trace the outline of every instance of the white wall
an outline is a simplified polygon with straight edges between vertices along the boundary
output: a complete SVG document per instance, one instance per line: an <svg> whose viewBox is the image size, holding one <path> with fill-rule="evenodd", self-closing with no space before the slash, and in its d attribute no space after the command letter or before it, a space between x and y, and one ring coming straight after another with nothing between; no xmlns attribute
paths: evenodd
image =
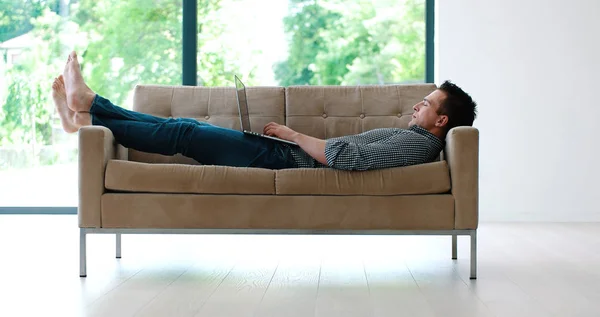
<svg viewBox="0 0 600 317"><path fill-rule="evenodd" d="M479 105L479 115L474 124L480 131L480 221L600 221L600 90L596 89L600 68L600 0L495 0L436 0L436 84L450 78L473 96Z"/></svg>

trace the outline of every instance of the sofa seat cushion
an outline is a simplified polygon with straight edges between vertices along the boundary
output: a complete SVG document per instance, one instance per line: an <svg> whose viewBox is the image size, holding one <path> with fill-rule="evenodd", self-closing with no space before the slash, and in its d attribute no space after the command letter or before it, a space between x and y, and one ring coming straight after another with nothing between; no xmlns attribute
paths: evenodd
<svg viewBox="0 0 600 317"><path fill-rule="evenodd" d="M266 169L200 165L147 163L118 160L111 160L107 163L105 178L105 186L108 190L121 192L152 193L186 193L209 194L275 194L274 179L275 175L273 170Z"/></svg>
<svg viewBox="0 0 600 317"><path fill-rule="evenodd" d="M275 186L277 195L399 195L422 194L436 194L449 192L451 186L448 166L446 161L437 161L435 162L410 166L367 171L345 171L326 168L309 168L280 170L276 172Z"/></svg>

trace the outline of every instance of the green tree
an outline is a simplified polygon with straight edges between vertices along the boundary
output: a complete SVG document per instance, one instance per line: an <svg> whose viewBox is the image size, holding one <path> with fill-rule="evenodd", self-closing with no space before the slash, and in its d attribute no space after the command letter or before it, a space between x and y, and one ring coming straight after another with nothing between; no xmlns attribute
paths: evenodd
<svg viewBox="0 0 600 317"><path fill-rule="evenodd" d="M289 14L284 21L286 31L289 37L289 56L287 60L275 66L275 74L281 85L304 84L332 85L379 84L415 81L423 81L425 69L425 39L424 0L393 1L389 0L365 1L349 1L332 0L326 1L306 0L291 0Z"/></svg>
<svg viewBox="0 0 600 317"><path fill-rule="evenodd" d="M22 6L16 5L10 1L0 0L0 35L7 39L28 31L32 38L31 47L24 49L16 65L7 65L0 61L0 106L0 146L38 144L52 144L54 139L52 127L57 125L54 106L51 97L51 81L62 72L68 52L74 49L78 51L81 58L83 75L90 87L118 104L125 106L134 86L139 83L152 84L177 85L181 83L181 68L182 0L158 0L154 1L138 0L125 1L113 0L55 0L51 1L35 0L26 0ZM199 0L198 8L199 34L199 51L202 52L203 41L219 39L222 22L212 14L219 8L220 0ZM202 82L215 85L229 83L232 79L223 77L222 71L229 69L231 74L236 70L235 65L226 67L222 57L216 52L199 55L202 71ZM25 27L15 28L14 21L22 21ZM30 27L24 21L29 21Z"/></svg>
<svg viewBox="0 0 600 317"><path fill-rule="evenodd" d="M61 70L60 63L65 60L59 54L61 38L54 36L64 28L57 14L47 7L38 18L32 20L33 28L31 32L33 38L38 40L33 41L31 47L23 52L20 59L26 62L16 64L8 68L4 77L8 78L7 89L0 96L6 95L6 100L2 106L2 115L0 115L0 145L16 144L25 145L35 143L42 145L52 144L52 123L51 118L54 111L51 99L50 88L53 79Z"/></svg>
<svg viewBox="0 0 600 317"><path fill-rule="evenodd" d="M182 0L159 0L150 2L146 0L114 1L81 0L74 19L88 38L89 43L81 53L82 59L82 71L90 87L119 105L126 106L126 100L136 84L180 85L182 70ZM220 0L199 0L198 6L199 38L198 44L201 54L198 55L199 73L198 83L202 85L220 85L226 82L223 74L224 64L222 56L218 54L202 53L202 46L205 38L218 38L221 21L207 18L219 8Z"/></svg>
<svg viewBox="0 0 600 317"><path fill-rule="evenodd" d="M136 83L146 83L172 85L181 84L181 34L182 6L180 0L168 0L148 1L144 0L114 1L81 0L74 12L74 21L79 25L86 39L86 44L80 51L82 72L89 86L100 94L106 96L118 104L123 104Z"/></svg>
<svg viewBox="0 0 600 317"><path fill-rule="evenodd" d="M31 30L34 27L30 20L41 16L44 9L49 8L57 13L58 11L59 0L0 0L0 42L19 36Z"/></svg>
<svg viewBox="0 0 600 317"><path fill-rule="evenodd" d="M290 0L290 15L284 18L284 29L289 38L289 56L286 61L276 64L274 68L274 72L277 79L282 86L308 84L312 82L315 75L312 68L317 56L320 52L328 50L328 38L323 35L327 30L331 29L334 22L342 16L338 13L334 12L325 8L313 0Z"/></svg>
<svg viewBox="0 0 600 317"><path fill-rule="evenodd" d="M370 6L360 11L369 13L364 16L355 17L347 24L354 25L360 24L362 33L348 49L357 46L360 50L357 57L347 66L348 71L341 80L340 84L380 84L404 82L423 82L425 75L425 4L423 0L407 0L402 2L385 0L372 2ZM335 55L332 59L325 59L320 65L326 65L335 61ZM348 33L340 36L351 36Z"/></svg>

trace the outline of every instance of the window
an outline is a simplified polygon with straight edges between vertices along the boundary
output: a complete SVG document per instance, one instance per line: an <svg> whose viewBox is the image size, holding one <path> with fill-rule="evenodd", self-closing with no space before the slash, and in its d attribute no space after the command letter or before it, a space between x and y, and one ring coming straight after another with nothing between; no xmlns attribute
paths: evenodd
<svg viewBox="0 0 600 317"><path fill-rule="evenodd" d="M198 85L231 85L234 73L240 76L250 85L344 85L424 82L426 58L425 51L425 0L374 0L368 1L308 0L271 1L249 0L211 1L217 3L203 16L199 16L198 53ZM198 1L198 8L207 6L207 0Z"/></svg>
<svg viewBox="0 0 600 317"><path fill-rule="evenodd" d="M51 95L52 79L62 73L68 53L72 50L78 51L84 78L92 89L117 104L130 109L133 88L138 83L150 83L174 85L181 83L181 32L182 6L179 1L163 0L152 1L140 0L82 0L76 1L0 0L2 10L0 22L0 104L2 108L0 115L0 206L76 206L78 198L77 186L78 182L77 166L78 144L77 134L66 134L62 129Z"/></svg>
<svg viewBox="0 0 600 317"><path fill-rule="evenodd" d="M84 78L91 88L120 106L131 109L133 88L139 83L170 85L193 84L209 86L233 86L233 74L240 76L247 85L354 85L403 83L432 81L431 25L433 0L382 0L360 1L325 0L151 0L0 0L0 146L0 207L76 207L78 198L77 134L64 134L51 97L51 81L61 73L68 53L73 49L79 53ZM189 39L184 32L192 35L195 50L191 60L184 57ZM194 69L196 76L186 82L186 71ZM195 18L194 23L186 23L184 16L192 14Z"/></svg>

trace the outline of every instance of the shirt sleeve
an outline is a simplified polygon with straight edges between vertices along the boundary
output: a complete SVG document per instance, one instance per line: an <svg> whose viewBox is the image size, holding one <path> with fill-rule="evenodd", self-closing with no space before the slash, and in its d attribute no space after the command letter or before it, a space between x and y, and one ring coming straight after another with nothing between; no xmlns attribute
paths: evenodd
<svg viewBox="0 0 600 317"><path fill-rule="evenodd" d="M405 141L385 143L359 144L337 139L331 139L326 141L325 152L326 161L328 166L336 169L361 171L368 170L404 166L422 163L426 162L429 156L425 144L409 140Z"/></svg>

